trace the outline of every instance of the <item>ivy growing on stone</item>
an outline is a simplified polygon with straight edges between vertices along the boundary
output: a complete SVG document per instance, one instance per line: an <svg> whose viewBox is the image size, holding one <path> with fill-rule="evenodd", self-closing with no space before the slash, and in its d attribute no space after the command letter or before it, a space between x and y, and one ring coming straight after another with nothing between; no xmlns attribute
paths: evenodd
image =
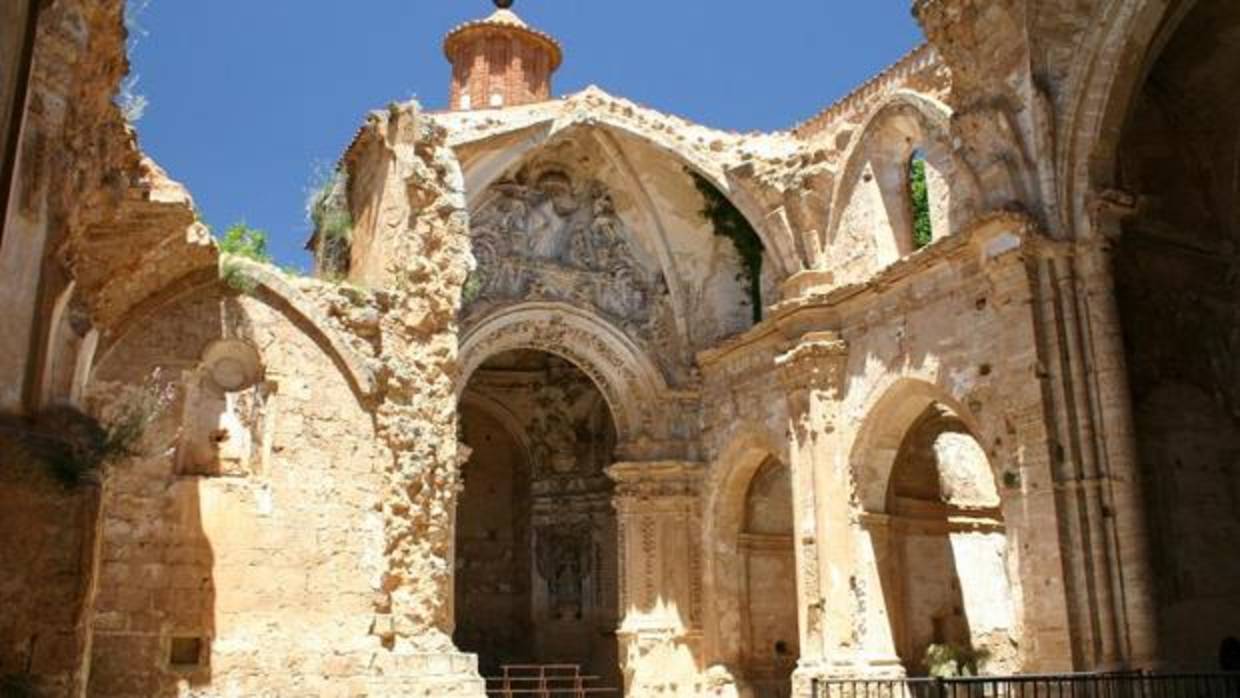
<svg viewBox="0 0 1240 698"><path fill-rule="evenodd" d="M909 170L909 192L913 218L913 239L915 248L919 249L929 244L932 240L933 236L926 168L926 161L919 153L915 153L910 161Z"/></svg>
<svg viewBox="0 0 1240 698"><path fill-rule="evenodd" d="M761 240L749 222L730 200L707 179L691 169L686 168L686 172L691 176L704 201L704 205L699 214L712 224L715 235L729 238L740 258L746 291L750 298L754 323L761 322L763 307L761 295L761 284L764 250Z"/></svg>

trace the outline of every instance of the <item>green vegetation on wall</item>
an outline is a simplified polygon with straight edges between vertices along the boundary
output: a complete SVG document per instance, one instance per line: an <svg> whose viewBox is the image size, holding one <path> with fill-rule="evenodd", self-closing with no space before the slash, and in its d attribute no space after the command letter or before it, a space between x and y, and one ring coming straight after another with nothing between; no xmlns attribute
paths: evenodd
<svg viewBox="0 0 1240 698"><path fill-rule="evenodd" d="M321 167L316 173L306 200L306 215L314 230L315 250L319 260L319 266L329 277L342 277L348 274L351 263L351 246L354 223L348 204L348 174L342 169L329 170Z"/></svg>
<svg viewBox="0 0 1240 698"><path fill-rule="evenodd" d="M924 660L928 673L931 677L946 678L978 676L989 656L989 652L984 649L976 649L949 643L943 644L932 644L928 646Z"/></svg>
<svg viewBox="0 0 1240 698"><path fill-rule="evenodd" d="M265 231L248 226L242 221L228 228L222 236L215 239L222 254L220 260L220 278L227 285L243 293L252 293L256 287L255 282L247 276L242 268L234 262L237 257L263 263L270 263L272 259L267 249L267 235Z"/></svg>
<svg viewBox="0 0 1240 698"><path fill-rule="evenodd" d="M919 249L929 244L933 237L926 166L926 160L918 154L914 154L909 167L909 188L913 217L913 239L915 248Z"/></svg>
<svg viewBox="0 0 1240 698"><path fill-rule="evenodd" d="M114 412L107 423L73 406L55 406L46 408L32 415L0 414L0 453L15 462L31 467L40 467L67 488L97 480L107 465L123 459L142 455L138 448L138 443L153 420L171 404L173 397L171 390L161 384L157 372L141 388L128 395Z"/></svg>
<svg viewBox="0 0 1240 698"><path fill-rule="evenodd" d="M686 172L691 176L704 201L700 214L706 220L712 223L715 234L730 239L741 261L746 289L751 301L754 323L761 322L763 309L761 294L764 247L758 235L749 222L730 200L709 181L695 171L686 168Z"/></svg>

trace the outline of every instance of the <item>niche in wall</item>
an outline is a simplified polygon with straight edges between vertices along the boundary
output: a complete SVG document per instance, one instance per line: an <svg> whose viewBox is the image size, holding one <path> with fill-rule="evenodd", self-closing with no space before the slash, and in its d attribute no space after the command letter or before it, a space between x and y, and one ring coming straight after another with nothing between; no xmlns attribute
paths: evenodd
<svg viewBox="0 0 1240 698"><path fill-rule="evenodd" d="M252 346L242 340L226 339L213 342L204 352L199 366L185 375L186 393L177 458L177 474L195 476L246 476L260 472L270 448L271 399L276 391L276 383L263 380L264 368L258 353Z"/></svg>

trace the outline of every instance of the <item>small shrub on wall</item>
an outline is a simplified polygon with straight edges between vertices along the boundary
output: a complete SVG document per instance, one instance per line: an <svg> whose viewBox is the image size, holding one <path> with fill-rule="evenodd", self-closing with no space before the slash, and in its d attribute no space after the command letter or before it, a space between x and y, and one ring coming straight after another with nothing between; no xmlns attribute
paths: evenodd
<svg viewBox="0 0 1240 698"><path fill-rule="evenodd" d="M166 409L173 399L172 387L161 387L158 371L139 389L133 392L115 406L106 423L74 406L62 405L47 407L31 415L0 415L0 451L19 464L42 469L68 489L99 479L107 465L125 458L141 455L138 443L154 419Z"/></svg>

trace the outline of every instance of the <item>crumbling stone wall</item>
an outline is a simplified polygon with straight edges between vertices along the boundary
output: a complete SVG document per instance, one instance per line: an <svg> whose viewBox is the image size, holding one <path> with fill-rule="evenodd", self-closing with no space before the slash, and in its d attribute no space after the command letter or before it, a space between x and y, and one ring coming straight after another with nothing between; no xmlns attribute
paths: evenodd
<svg viewBox="0 0 1240 698"><path fill-rule="evenodd" d="M372 635L373 601L381 580L384 540L377 493L382 489L381 464L391 456L377 438L367 403L333 359L331 348L298 326L299 318L283 310L275 299L260 300L214 283L182 294L129 323L124 333L102 352L92 390L105 394L157 372L177 396L143 438L142 456L116 466L105 484L97 596L93 610L90 696L172 696L191 686L203 695L263 693L278 685L289 691L323 695L346 686L361 692L380 641ZM208 348L222 342L239 342L256 349L259 362L252 384L236 392L220 389ZM201 468L199 411L213 408L208 439L219 468ZM199 644L188 656L177 653L187 642ZM227 398L217 404L206 399L212 391ZM240 454L231 449L243 441L253 445Z"/></svg>
<svg viewBox="0 0 1240 698"><path fill-rule="evenodd" d="M92 342L60 341L59 332L71 313L78 339L106 325L169 279L199 265L213 265L213 251L199 231L187 228L193 217L185 191L168 185L157 168L143 160L111 97L126 68L121 1L60 1L40 4L29 93L16 162L10 162L16 177L0 250L0 295L9 309L0 322L0 409L9 415L34 412L81 397L80 388L63 367L88 364ZM0 463L0 495L6 518L0 549L8 562L0 571L5 621L0 623L0 673L32 674L33 683L54 695L81 695L89 665L89 608L93 597L100 489L90 483L68 490L49 481L47 473L16 462L7 447ZM107 242L91 236L106 221ZM21 32L24 26L4 24L4 33ZM98 243L88 250L84 244L89 238ZM111 301L102 300L108 285Z"/></svg>

